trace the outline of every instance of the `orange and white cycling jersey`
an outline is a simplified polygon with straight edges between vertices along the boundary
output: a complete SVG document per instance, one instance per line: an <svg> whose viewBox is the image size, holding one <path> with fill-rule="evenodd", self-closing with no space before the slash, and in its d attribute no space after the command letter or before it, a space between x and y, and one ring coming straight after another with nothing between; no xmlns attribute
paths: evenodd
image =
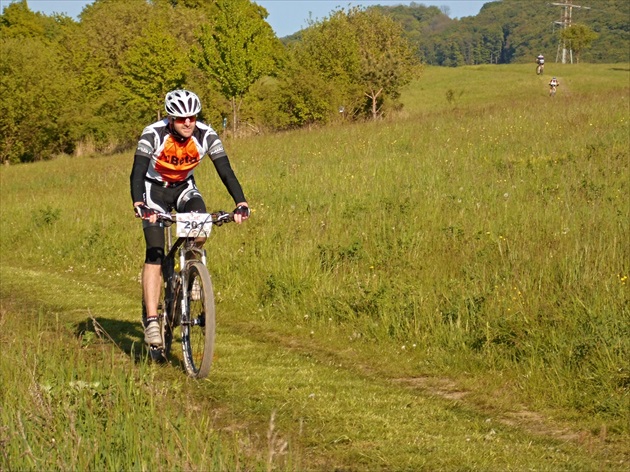
<svg viewBox="0 0 630 472"><path fill-rule="evenodd" d="M142 133L136 151L136 155L145 156L151 160L145 177L155 181L172 183L184 181L192 176L194 170L207 153L213 161L221 157L226 157L222 142L215 131L205 123L197 121L191 138L181 141L171 134L168 124L168 118L147 126Z"/></svg>

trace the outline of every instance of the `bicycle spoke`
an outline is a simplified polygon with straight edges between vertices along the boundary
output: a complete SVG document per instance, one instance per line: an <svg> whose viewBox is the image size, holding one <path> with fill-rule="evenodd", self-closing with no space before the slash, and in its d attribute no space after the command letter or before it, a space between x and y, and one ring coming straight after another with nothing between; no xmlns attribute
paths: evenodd
<svg viewBox="0 0 630 472"><path fill-rule="evenodd" d="M187 280L187 291L189 295L188 304L188 313L182 317L182 344L186 369L191 376L200 378L206 376L210 369L214 344L215 321L214 316L214 300L210 278L204 265L200 262L193 262L189 269Z"/></svg>

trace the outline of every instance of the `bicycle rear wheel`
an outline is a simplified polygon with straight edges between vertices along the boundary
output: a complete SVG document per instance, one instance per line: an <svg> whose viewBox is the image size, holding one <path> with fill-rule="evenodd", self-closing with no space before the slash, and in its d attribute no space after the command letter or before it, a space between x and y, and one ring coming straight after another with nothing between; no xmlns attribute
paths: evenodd
<svg viewBox="0 0 630 472"><path fill-rule="evenodd" d="M187 274L184 280L187 285L188 301L187 314L182 313L181 322L182 345L185 369L190 377L203 378L207 376L211 368L214 347L215 329L215 311L214 298L211 279L206 267L200 261L191 261L187 269Z"/></svg>

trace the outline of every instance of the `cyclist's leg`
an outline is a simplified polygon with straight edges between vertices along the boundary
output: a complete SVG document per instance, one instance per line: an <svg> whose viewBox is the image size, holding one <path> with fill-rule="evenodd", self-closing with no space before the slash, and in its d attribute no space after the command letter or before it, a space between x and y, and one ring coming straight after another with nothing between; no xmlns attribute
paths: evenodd
<svg viewBox="0 0 630 472"><path fill-rule="evenodd" d="M206 212L206 207L202 196L195 184L194 179L190 179L185 187L182 188L177 196L176 205L175 207L177 212L199 212L203 213Z"/></svg>
<svg viewBox="0 0 630 472"><path fill-rule="evenodd" d="M161 294L162 280L162 265L165 255L164 248L165 240L163 227L158 223L154 223L144 220L143 227L146 246L145 255L145 261L142 274L143 298L146 313L145 342L157 345L161 344L161 337L158 322L159 317L158 308ZM146 188L146 202L149 207L166 213L170 207L165 189L160 188L147 183Z"/></svg>
<svg viewBox="0 0 630 472"><path fill-rule="evenodd" d="M162 278L161 264L164 258L164 236L163 229L158 225L147 224L144 229L144 233L146 244L145 261L142 274L143 296L148 319L158 318L158 306L161 288Z"/></svg>
<svg viewBox="0 0 630 472"><path fill-rule="evenodd" d="M143 300L146 314L145 327L145 342L150 345L154 345L158 346L162 345L162 340L159 322L159 317L158 308L161 294L162 280L162 262L164 258L164 236L163 229L157 225L147 225L144 229L146 248L145 261L142 274Z"/></svg>
<svg viewBox="0 0 630 472"><path fill-rule="evenodd" d="M165 240L163 227L158 223L154 223L144 220L143 227L146 246L145 261L142 278L143 286L143 297L148 318L158 318L158 306L161 289L162 277L161 264L165 257L164 250ZM147 182L145 187L146 203L151 208L163 212L168 212L172 206L172 195L169 195L168 190L151 184Z"/></svg>

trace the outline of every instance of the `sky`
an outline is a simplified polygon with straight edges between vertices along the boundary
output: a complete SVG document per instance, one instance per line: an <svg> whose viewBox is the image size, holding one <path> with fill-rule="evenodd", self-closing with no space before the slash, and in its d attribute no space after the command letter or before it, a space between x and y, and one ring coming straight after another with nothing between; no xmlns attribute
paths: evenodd
<svg viewBox="0 0 630 472"><path fill-rule="evenodd" d="M256 3L262 6L268 11L269 15L266 20L280 38L290 35L308 26L308 19L321 20L329 16L331 12L340 8L348 9L350 7L380 5L392 6L397 5L409 5L414 2L395 0L361 1L335 0L255 0ZM27 0L30 9L49 15L53 13L62 13L76 19L86 5L90 4L94 0ZM476 15L487 0L483 1L471 0L417 0L415 3L427 6L446 6L449 10L449 17L454 18ZM0 0L1 10L15 0Z"/></svg>

